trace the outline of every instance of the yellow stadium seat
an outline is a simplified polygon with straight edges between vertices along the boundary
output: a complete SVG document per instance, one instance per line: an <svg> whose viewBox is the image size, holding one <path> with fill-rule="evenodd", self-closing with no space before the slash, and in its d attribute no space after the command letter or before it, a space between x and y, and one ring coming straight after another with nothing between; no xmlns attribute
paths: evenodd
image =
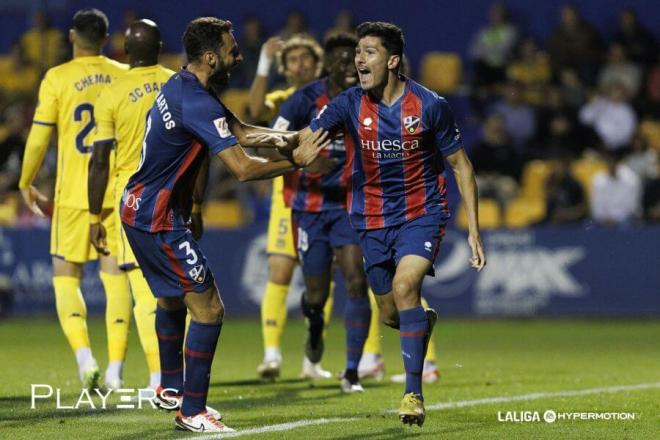
<svg viewBox="0 0 660 440"><path fill-rule="evenodd" d="M228 89L221 95L221 100L225 106L241 119L244 120L247 118L247 114L249 95L249 89Z"/></svg>
<svg viewBox="0 0 660 440"><path fill-rule="evenodd" d="M544 195L546 182L548 178L556 166L556 162L539 160L533 160L527 163L526 163L523 169L521 181L522 185L521 192L524 197L540 197Z"/></svg>
<svg viewBox="0 0 660 440"><path fill-rule="evenodd" d="M656 121L649 119L645 119L640 125L640 131L647 141L650 148L660 151L660 121Z"/></svg>
<svg viewBox="0 0 660 440"><path fill-rule="evenodd" d="M2 203L0 203L0 226L10 226L14 224L18 213L18 199L16 195L12 193L8 195Z"/></svg>
<svg viewBox="0 0 660 440"><path fill-rule="evenodd" d="M546 207L544 198L540 197L519 197L510 201L507 206L505 216L505 224L507 228L516 229L530 226L543 220L546 214Z"/></svg>
<svg viewBox="0 0 660 440"><path fill-rule="evenodd" d="M212 200L204 204L203 211L203 215L205 226L209 227L224 228L237 228L245 224L246 220L245 212L239 202L234 200L218 201L220 200Z"/></svg>
<svg viewBox="0 0 660 440"><path fill-rule="evenodd" d="M420 70L420 82L430 89L442 93L450 93L455 92L462 80L462 63L461 59L457 54L448 52L430 52L423 57Z"/></svg>
<svg viewBox="0 0 660 440"><path fill-rule="evenodd" d="M478 208L479 222L481 229L495 229L501 227L501 211L498 203L492 199L482 198L484 199L479 199ZM467 229L467 216L463 202L462 201L458 208L457 217L457 226L462 229Z"/></svg>
<svg viewBox="0 0 660 440"><path fill-rule="evenodd" d="M159 63L164 66L176 72L180 70L182 66L186 64L184 55L179 53L162 53L159 58Z"/></svg>
<svg viewBox="0 0 660 440"><path fill-rule="evenodd" d="M571 171L573 175L580 184L588 198L590 199L591 185L594 175L606 169L607 167L606 163L600 160L592 159L581 159L574 161L571 165Z"/></svg>

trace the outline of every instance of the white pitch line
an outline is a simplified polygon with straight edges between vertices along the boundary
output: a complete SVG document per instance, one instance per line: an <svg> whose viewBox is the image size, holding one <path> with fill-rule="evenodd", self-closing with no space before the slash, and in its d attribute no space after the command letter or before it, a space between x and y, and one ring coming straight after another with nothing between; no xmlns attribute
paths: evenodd
<svg viewBox="0 0 660 440"><path fill-rule="evenodd" d="M557 397L572 397L586 395L608 393L617 393L621 392L660 388L660 382L594 388L590 389L549 392L540 392L514 396L503 396L471 400L437 403L426 406L426 411L461 408L498 403L505 403L519 401L526 401ZM360 420L365 418L331 418L305 419L293 422L271 425L255 428L251 428L227 434L218 434L194 437L195 440L207 440L225 438L233 438L242 436L293 430L303 427ZM394 413L398 410L390 410L386 413ZM182 439L190 440L190 437L183 437Z"/></svg>

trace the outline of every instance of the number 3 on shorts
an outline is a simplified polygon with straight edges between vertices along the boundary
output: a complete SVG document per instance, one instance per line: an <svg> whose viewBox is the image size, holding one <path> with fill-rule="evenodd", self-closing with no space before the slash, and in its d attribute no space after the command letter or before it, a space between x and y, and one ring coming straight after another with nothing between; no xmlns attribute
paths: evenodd
<svg viewBox="0 0 660 440"><path fill-rule="evenodd" d="M185 249L186 253L186 256L190 256L191 257L186 260L186 263L193 265L198 261L198 257L196 253L191 247L189 242L187 241L183 241L185 242L180 243L179 248L181 250Z"/></svg>

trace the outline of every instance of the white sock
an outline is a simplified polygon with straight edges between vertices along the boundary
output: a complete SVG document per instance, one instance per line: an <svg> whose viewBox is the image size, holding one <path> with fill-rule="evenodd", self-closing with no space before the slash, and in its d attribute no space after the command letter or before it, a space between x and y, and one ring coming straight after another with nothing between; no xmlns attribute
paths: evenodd
<svg viewBox="0 0 660 440"><path fill-rule="evenodd" d="M282 357L280 349L275 347L269 347L265 349L265 352L264 361L269 362L280 362L282 361Z"/></svg>
<svg viewBox="0 0 660 440"><path fill-rule="evenodd" d="M96 365L96 362L92 356L91 348L87 347L78 349L75 353L76 359L78 365L81 378L81 380L84 375L85 371L92 367Z"/></svg>
<svg viewBox="0 0 660 440"><path fill-rule="evenodd" d="M109 363L105 373L105 382L108 383L115 381L121 381L122 379L123 365L123 361L114 361Z"/></svg>
<svg viewBox="0 0 660 440"><path fill-rule="evenodd" d="M372 368L380 361L381 355L376 353L369 353L365 352L362 356L357 370L368 370Z"/></svg>
<svg viewBox="0 0 660 440"><path fill-rule="evenodd" d="M148 388L151 389L155 390L159 385L160 387L161 376L160 371L156 371L158 372L154 372L150 373L150 382Z"/></svg>

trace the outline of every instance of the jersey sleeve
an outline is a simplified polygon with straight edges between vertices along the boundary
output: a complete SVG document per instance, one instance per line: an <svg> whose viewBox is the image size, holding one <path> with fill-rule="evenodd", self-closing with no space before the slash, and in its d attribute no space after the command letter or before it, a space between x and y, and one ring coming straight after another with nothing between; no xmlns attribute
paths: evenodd
<svg viewBox="0 0 660 440"><path fill-rule="evenodd" d="M52 75L49 71L45 76L41 83L39 91L37 107L36 108L33 122L37 124L53 126L57 123L58 111L58 99Z"/></svg>
<svg viewBox="0 0 660 440"><path fill-rule="evenodd" d="M445 157L450 155L462 148L462 141L460 132L455 122L453 113L449 105L445 99L440 97L436 97L432 109L431 120L436 146L441 154Z"/></svg>
<svg viewBox="0 0 660 440"><path fill-rule="evenodd" d="M322 128L332 133L333 132L342 131L349 112L350 101L347 92L345 92L335 97L325 108L324 108L319 112L318 116L311 121L310 128L314 131Z"/></svg>
<svg viewBox="0 0 660 440"><path fill-rule="evenodd" d="M93 139L93 143L98 143L115 139L115 132L112 97L112 88L105 88L99 95L96 101L94 110L95 124L95 129Z"/></svg>
<svg viewBox="0 0 660 440"><path fill-rule="evenodd" d="M303 121L302 115L308 106L307 100L302 93L298 92L293 95L281 105L279 113L272 124L272 128L278 130L286 130L297 131L307 126L307 123Z"/></svg>
<svg viewBox="0 0 660 440"><path fill-rule="evenodd" d="M185 108L183 116L183 121L184 127L200 140L213 154L217 154L228 148L238 144L238 140L231 132L229 128L229 121L234 117L220 102L207 93L197 93L189 99Z"/></svg>

